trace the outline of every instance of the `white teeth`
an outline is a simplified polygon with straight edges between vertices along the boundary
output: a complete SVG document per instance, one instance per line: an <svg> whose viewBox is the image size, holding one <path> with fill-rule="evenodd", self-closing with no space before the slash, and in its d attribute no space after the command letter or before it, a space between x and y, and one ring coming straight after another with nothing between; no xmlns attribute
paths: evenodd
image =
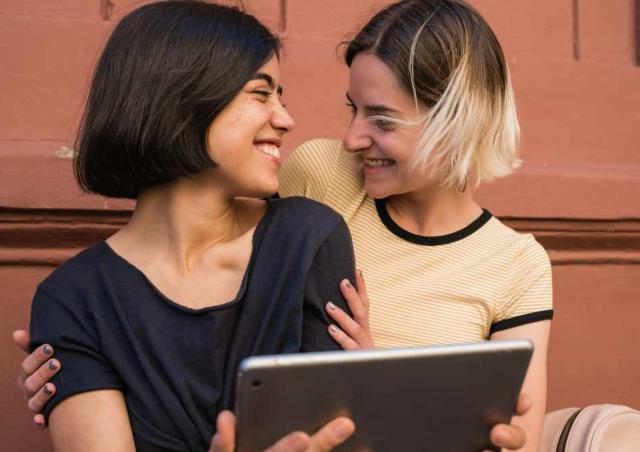
<svg viewBox="0 0 640 452"><path fill-rule="evenodd" d="M368 167L374 168L378 168L388 166L394 164L394 161L389 159L379 159L365 158L364 160L364 164Z"/></svg>
<svg viewBox="0 0 640 452"><path fill-rule="evenodd" d="M261 144L256 144L255 147L261 152L279 159L280 157L280 152L277 146L273 144L265 143L259 143Z"/></svg>

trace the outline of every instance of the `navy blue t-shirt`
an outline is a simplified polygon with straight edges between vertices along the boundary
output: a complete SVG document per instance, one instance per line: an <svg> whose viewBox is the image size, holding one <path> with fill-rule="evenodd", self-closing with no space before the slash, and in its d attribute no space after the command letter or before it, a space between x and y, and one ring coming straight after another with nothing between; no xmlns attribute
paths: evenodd
<svg viewBox="0 0 640 452"><path fill-rule="evenodd" d="M53 380L58 390L43 411L47 418L58 403L73 394L100 389L117 389L124 393L131 423L138 450L207 450L214 431L216 415L222 410L233 408L237 368L243 358L254 355L340 349L327 333L329 320L323 307L329 299L347 311L338 285L344 277L353 280L354 262L352 246L347 226L339 215L321 204L302 198L270 200L265 215L255 229L251 258L236 299L224 304L201 309L191 309L175 303L160 293L140 271L118 255L104 242L88 248L62 265L39 285L33 301L31 317L32 349L46 342L54 346L63 368Z"/></svg>

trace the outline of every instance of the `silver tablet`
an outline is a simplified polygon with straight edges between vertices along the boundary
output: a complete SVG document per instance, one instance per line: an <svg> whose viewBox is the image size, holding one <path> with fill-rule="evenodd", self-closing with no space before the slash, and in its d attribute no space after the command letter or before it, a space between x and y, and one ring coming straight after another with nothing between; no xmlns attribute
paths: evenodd
<svg viewBox="0 0 640 452"><path fill-rule="evenodd" d="M312 433L332 419L341 415L349 416L356 423L356 434L336 450L389 452L434 451L466 452L492 448L489 439L491 425L510 421L532 353L532 343L525 340L514 340L443 346L347 352L328 352L252 357L243 361L239 370L236 401L238 452L262 451L288 433L298 430Z"/></svg>

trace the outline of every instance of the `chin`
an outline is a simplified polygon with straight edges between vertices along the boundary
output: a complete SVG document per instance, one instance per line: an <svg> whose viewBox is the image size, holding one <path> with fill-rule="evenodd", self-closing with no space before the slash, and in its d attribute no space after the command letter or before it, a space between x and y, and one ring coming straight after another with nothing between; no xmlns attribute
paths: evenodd
<svg viewBox="0 0 640 452"><path fill-rule="evenodd" d="M278 192L279 187L279 183L277 181L274 183L268 183L260 184L260 186L251 187L244 196L258 199L262 199L270 197Z"/></svg>
<svg viewBox="0 0 640 452"><path fill-rule="evenodd" d="M364 189L368 196L375 199L383 199L393 195L392 190L388 187L378 183L368 183L365 179Z"/></svg>

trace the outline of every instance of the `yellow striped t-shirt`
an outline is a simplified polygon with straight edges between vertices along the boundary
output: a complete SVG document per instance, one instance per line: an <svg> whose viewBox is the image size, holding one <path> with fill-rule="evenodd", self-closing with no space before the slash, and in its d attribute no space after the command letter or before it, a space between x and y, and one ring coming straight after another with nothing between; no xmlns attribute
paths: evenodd
<svg viewBox="0 0 640 452"><path fill-rule="evenodd" d="M425 237L412 234L396 225L387 213L384 202L367 197L363 189L360 161L355 155L345 152L338 140L317 139L303 144L286 160L281 173L280 196L304 196L328 205L343 216L351 231L357 264L364 274L370 300L370 320L375 346L387 347L470 342L488 339L493 332L552 317L552 291L550 262L544 248L529 234L520 234L506 226L486 211L470 225L458 232L441 237Z"/></svg>

